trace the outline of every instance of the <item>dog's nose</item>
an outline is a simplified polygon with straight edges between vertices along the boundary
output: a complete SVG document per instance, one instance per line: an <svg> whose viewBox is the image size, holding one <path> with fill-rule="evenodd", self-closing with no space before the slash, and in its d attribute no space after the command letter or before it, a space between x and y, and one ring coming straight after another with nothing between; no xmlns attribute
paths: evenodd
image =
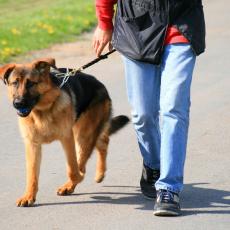
<svg viewBox="0 0 230 230"><path fill-rule="evenodd" d="M14 107L17 109L25 107L26 102L24 98L16 98L13 102Z"/></svg>

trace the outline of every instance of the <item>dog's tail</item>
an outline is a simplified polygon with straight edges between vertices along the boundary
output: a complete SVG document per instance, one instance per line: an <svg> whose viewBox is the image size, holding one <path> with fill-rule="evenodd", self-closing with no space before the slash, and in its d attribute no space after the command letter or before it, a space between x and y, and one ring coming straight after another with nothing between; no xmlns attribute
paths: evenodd
<svg viewBox="0 0 230 230"><path fill-rule="evenodd" d="M130 119L126 116L122 115L118 116L117 116L113 118L112 118L109 129L109 135L111 135L115 133L120 129L126 125L126 123L127 125Z"/></svg>

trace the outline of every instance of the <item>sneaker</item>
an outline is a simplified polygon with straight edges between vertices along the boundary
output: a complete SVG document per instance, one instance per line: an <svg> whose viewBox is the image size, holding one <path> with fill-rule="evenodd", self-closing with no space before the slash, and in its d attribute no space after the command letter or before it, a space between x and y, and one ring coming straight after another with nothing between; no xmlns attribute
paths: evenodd
<svg viewBox="0 0 230 230"><path fill-rule="evenodd" d="M161 190L157 191L157 198L154 207L154 215L159 216L179 216L181 213L178 194L171 192L167 190L159 189Z"/></svg>
<svg viewBox="0 0 230 230"><path fill-rule="evenodd" d="M160 174L160 171L159 170L155 170L148 167L143 164L142 174L140 182L140 185L141 191L145 198L149 199L153 200L152 199L156 198L156 194L155 183L159 178Z"/></svg>

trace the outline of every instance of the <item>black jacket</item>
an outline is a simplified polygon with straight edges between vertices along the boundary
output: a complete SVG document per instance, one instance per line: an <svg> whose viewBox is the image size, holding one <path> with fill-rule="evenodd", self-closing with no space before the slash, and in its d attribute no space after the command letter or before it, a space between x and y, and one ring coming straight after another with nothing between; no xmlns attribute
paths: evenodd
<svg viewBox="0 0 230 230"><path fill-rule="evenodd" d="M164 46L164 42L168 26L174 26L187 38L190 43L192 48L196 55L201 54L205 49L205 24L203 11L202 0L118 0L115 21L113 37L112 42L114 47L122 54L132 59L151 63L158 64L161 62L161 58Z"/></svg>

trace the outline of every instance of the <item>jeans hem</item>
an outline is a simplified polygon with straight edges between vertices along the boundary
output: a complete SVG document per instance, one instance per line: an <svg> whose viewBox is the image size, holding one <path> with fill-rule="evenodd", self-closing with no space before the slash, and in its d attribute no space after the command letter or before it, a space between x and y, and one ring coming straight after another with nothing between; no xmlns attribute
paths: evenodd
<svg viewBox="0 0 230 230"><path fill-rule="evenodd" d="M143 161L143 164L149 168L153 170L159 170L160 172L160 168L158 167L157 167L152 166L152 164L147 163Z"/></svg>
<svg viewBox="0 0 230 230"><path fill-rule="evenodd" d="M169 191L175 193L179 195L182 190L183 189L177 189L167 186L156 186L156 183L155 186L157 191L161 189Z"/></svg>

